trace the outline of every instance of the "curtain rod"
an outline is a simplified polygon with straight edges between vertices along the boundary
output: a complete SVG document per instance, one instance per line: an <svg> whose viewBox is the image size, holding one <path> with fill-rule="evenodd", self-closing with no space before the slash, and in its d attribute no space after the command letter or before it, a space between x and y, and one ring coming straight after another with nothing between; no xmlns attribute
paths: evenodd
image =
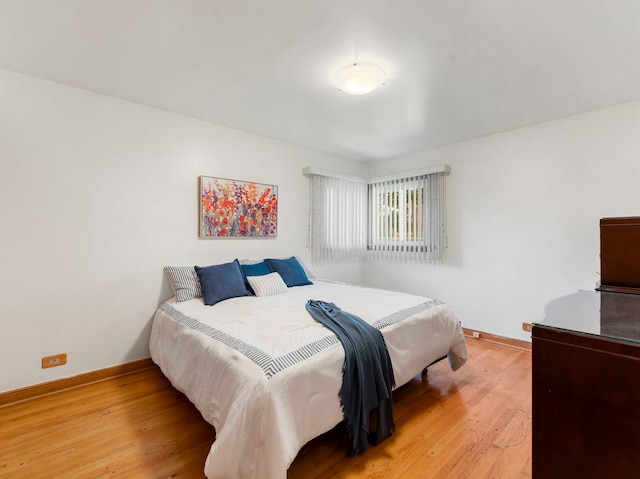
<svg viewBox="0 0 640 479"><path fill-rule="evenodd" d="M411 171L404 173L399 173L368 179L360 177L348 175L333 171L314 167L307 167L303 168L303 174L306 176L314 175L323 176L355 182L368 184L388 181L392 181L398 179L416 177L432 174L436 174L441 173L445 175L449 175L451 171L451 166L443 164Z"/></svg>

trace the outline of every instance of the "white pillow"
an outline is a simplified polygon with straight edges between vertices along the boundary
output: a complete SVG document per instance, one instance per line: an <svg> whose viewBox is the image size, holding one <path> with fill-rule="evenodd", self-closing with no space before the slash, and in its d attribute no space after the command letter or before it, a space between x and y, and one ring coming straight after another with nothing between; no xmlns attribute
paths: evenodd
<svg viewBox="0 0 640 479"><path fill-rule="evenodd" d="M288 288L281 276L275 272L266 275L256 276L247 276L247 279L256 296L260 297L281 294L287 292Z"/></svg>

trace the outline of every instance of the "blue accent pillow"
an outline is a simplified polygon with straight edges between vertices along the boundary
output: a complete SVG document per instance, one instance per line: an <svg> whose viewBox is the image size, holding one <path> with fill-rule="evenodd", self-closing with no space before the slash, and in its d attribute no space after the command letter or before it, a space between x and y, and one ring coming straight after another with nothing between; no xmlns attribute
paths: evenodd
<svg viewBox="0 0 640 479"><path fill-rule="evenodd" d="M304 270L299 262L294 256L288 259L265 259L265 261L271 268L275 272L279 273L288 287L296 286L309 285L313 284L308 278Z"/></svg>
<svg viewBox="0 0 640 479"><path fill-rule="evenodd" d="M240 264L241 269L244 277L245 285L250 292L255 295L255 293L251 287L248 281L247 276L261 276L273 273L273 271L269 265L263 261L258 263L250 264Z"/></svg>
<svg viewBox="0 0 640 479"><path fill-rule="evenodd" d="M234 262L204 267L195 266L195 270L200 280L205 305L212 305L229 298L252 295L247 289L241 269L237 259Z"/></svg>

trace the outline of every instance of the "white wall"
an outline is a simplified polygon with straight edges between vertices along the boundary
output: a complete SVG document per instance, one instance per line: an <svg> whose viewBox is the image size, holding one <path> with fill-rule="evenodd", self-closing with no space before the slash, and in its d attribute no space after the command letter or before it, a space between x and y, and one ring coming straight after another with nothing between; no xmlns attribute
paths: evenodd
<svg viewBox="0 0 640 479"><path fill-rule="evenodd" d="M444 163L451 165L453 171L447 180L448 214L448 253L443 265L411 265L373 262L367 265L366 279L370 285L435 296L452 304L465 327L519 339L527 339L531 336L521 330L521 322L536 322L542 318L545 304L554 297L572 293L579 289L593 289L599 278L599 219L603 217L640 215L640 102L624 105L428 151L406 155L385 163L371 162L369 175L376 176Z"/></svg>
<svg viewBox="0 0 640 479"><path fill-rule="evenodd" d="M0 330L0 392L148 357L148 339L151 319L158 303L172 295L161 269L165 265L213 264L238 258L295 255L307 256L308 180L302 174L302 168L309 165L340 170L349 174L362 174L363 164L292 145L10 72L0 69L0 207L1 229ZM197 235L198 175L207 175L279 185L279 233L276 239L198 240ZM316 271L321 275L358 283L362 269L337 266ZM41 356L68 352L68 365L41 370Z"/></svg>

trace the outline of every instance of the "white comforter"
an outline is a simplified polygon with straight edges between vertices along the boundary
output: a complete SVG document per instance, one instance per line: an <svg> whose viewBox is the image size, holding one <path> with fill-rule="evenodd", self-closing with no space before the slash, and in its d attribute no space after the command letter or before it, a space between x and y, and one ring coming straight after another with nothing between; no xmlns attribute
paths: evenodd
<svg viewBox="0 0 640 479"><path fill-rule="evenodd" d="M288 468L302 446L311 439L331 429L343 419L338 397L342 379L344 352L335 335L311 318L304 306L309 299L329 301L377 326L383 333L392 362L397 387L404 384L432 362L446 355L454 371L467 360L462 327L449 307L436 300L418 296L316 280L314 285L289 288L287 293L274 296L233 298L211 306L205 306L200 298L178 303L170 299L156 312L150 340L151 356L171 382L193 402L204 418L215 427L216 437L205 464L205 474L210 479L285 479Z"/></svg>

